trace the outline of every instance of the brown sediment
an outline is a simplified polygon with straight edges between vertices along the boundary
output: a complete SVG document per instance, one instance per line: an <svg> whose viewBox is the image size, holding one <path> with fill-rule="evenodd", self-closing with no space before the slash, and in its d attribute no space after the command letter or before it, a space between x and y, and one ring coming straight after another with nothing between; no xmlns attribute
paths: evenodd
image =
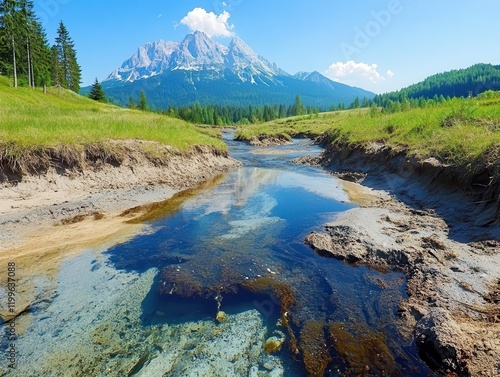
<svg viewBox="0 0 500 377"><path fill-rule="evenodd" d="M136 224L154 221L163 218L168 215L173 215L179 211L182 205L186 200L195 196L206 190L214 187L221 183L225 177L225 175L221 174L195 187L175 193L172 197L165 201L148 204L128 209L120 214L121 217L127 217L132 216L138 213L143 213L138 216L136 216L129 220L126 221L131 224Z"/></svg>
<svg viewBox="0 0 500 377"><path fill-rule="evenodd" d="M372 205L380 199L372 190L367 187L348 181L341 179L339 181L343 189L347 194L351 202L357 204L362 207L368 207Z"/></svg>
<svg viewBox="0 0 500 377"><path fill-rule="evenodd" d="M51 295L56 284L61 265L65 260L81 254L84 250L91 250L96 253L103 251L112 246L126 241L146 230L145 225L138 225L124 224L123 219L110 213L105 219L95 220L91 216L86 216L79 222L70 222L66 225L40 227L35 231L25 235L23 245L0 252L0 264L5 266L10 262L14 262L16 266L16 291L17 297L16 310L13 314L1 309L0 315L5 321L17 317L26 308L35 302L44 300ZM37 287L37 278L44 279L49 283L42 292ZM7 282L2 281L2 285Z"/></svg>
<svg viewBox="0 0 500 377"><path fill-rule="evenodd" d="M106 216L102 213L98 212L92 212L85 214L81 214L71 217L62 219L59 225L66 225L73 224L84 221L86 219L90 217L91 217L95 220L101 220Z"/></svg>
<svg viewBox="0 0 500 377"><path fill-rule="evenodd" d="M323 377L326 369L332 360L332 358L329 352L325 335L325 330L324 323L316 321L308 321L303 326L300 333L300 340L299 345L302 352L303 361L308 377Z"/></svg>
<svg viewBox="0 0 500 377"><path fill-rule="evenodd" d="M346 367L345 375L352 376L393 376L396 371L396 364L393 356L388 348L387 341L384 335L364 329L358 329L356 334L354 335L347 331L347 325L343 323L331 323L328 327L329 340L337 355Z"/></svg>
<svg viewBox="0 0 500 377"><path fill-rule="evenodd" d="M276 134L274 135L261 135L255 136L248 140L236 138L235 140L238 140L248 142L250 145L263 147L285 145L293 143L290 136L286 134Z"/></svg>

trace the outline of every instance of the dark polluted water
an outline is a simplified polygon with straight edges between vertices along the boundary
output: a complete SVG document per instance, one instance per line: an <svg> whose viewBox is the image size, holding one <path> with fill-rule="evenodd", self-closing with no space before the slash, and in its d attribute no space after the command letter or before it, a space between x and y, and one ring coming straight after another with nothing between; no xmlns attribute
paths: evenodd
<svg viewBox="0 0 500 377"><path fill-rule="evenodd" d="M304 237L353 206L335 178L316 168L290 164L292 158L320 153L320 149L303 140L296 140L293 145L260 149L230 140L231 135L226 135L232 156L244 162L243 166L198 188L178 194L168 202L155 204L141 220L149 225L148 232L108 250L100 257L85 255L67 265L62 271L57 294L50 303L33 310L33 321L21 342L44 343L48 351L38 351L45 358L44 375L58 375L54 368L69 370L76 365L84 366L91 375L164 376L427 376L432 373L419 359L412 343L399 337L396 324L397 303L405 297L404 275L394 273L383 274L363 267L353 268L335 260L322 258L302 243ZM82 281L76 292L71 292L69 281L76 271ZM43 322L60 322L73 331L56 331ZM73 295L79 295L85 310L75 310L68 301L76 301ZM66 352L48 343L57 341L75 349ZM82 344L70 340L79 334L89 339ZM22 356L25 365L36 353L25 352ZM73 351L73 364L66 361ZM73 312L69 318L60 312ZM99 302L100 289L103 302Z"/></svg>

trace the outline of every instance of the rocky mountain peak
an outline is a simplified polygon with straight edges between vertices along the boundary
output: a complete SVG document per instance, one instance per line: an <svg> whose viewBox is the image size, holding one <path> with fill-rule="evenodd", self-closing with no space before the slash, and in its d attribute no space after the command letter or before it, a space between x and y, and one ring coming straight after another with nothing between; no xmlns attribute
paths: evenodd
<svg viewBox="0 0 500 377"><path fill-rule="evenodd" d="M136 53L123 63L121 67L108 76L107 80L129 81L131 82L175 70L196 71L209 70L207 71L221 72L227 69L238 75L241 81L259 82L254 76L262 76L268 79L278 75L287 74L259 55L242 40L235 36L227 47L213 40L205 33L200 30L188 35L180 42L165 42L161 40L157 42L151 42L139 47Z"/></svg>

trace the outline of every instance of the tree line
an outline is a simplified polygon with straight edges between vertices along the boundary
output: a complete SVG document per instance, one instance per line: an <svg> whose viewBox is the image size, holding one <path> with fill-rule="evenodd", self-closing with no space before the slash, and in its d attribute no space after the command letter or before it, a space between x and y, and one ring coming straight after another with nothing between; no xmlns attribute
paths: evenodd
<svg viewBox="0 0 500 377"><path fill-rule="evenodd" d="M170 107L166 110L161 112L169 116L179 118L192 123L220 126L233 125L242 125L266 122L286 117L318 113L320 109L313 107L305 106L302 102L301 96L297 95L294 104L289 106L281 104L258 106L235 106L201 105L198 101L190 106L180 107ZM138 106L140 109L142 103L146 100L142 91ZM132 105L134 99L130 98Z"/></svg>
<svg viewBox="0 0 500 377"><path fill-rule="evenodd" d="M62 21L59 25L55 42L51 47L48 41L46 33L34 10L34 2L30 0L0 0L0 74L7 75L13 79L13 86L45 87L52 85L69 89L79 93L81 81L81 69L77 61L76 51L74 43Z"/></svg>
<svg viewBox="0 0 500 377"><path fill-rule="evenodd" d="M423 108L436 106L436 105L447 102L451 100L451 96L435 95L431 98L420 97L416 99L414 98L409 98L403 93L394 99L385 99L382 95L378 95L372 99L364 98L361 102L358 97L346 108L349 109L366 108L381 109L385 113L392 113L404 111L414 108ZM345 108L339 108L336 110L342 110Z"/></svg>
<svg viewBox="0 0 500 377"><path fill-rule="evenodd" d="M391 102L397 102L402 103L406 100L410 101L415 100L419 101L422 106L422 101L433 100L441 103L444 99L458 97L475 97L488 90L496 91L500 90L500 65L496 66L489 64L477 64L465 69L455 70L434 75L429 77L421 82L400 90L375 96L373 102L380 106L385 108L389 106Z"/></svg>
<svg viewBox="0 0 500 377"><path fill-rule="evenodd" d="M496 66L489 64L477 64L466 69L456 70L438 74L431 76L423 81L397 91L377 95L372 99L364 98L361 100L358 98L346 108L351 109L373 107L378 108L382 108L384 112L389 113L404 111L414 108L420 108L431 107L443 103L448 102L453 98L480 97L482 93L494 93L500 89L500 66ZM331 110L342 110L344 105L340 104L338 108L333 107Z"/></svg>

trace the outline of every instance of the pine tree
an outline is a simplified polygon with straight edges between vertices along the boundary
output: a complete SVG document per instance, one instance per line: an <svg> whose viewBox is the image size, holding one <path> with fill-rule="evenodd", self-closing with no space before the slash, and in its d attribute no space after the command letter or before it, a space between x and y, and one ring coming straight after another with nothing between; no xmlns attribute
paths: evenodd
<svg viewBox="0 0 500 377"><path fill-rule="evenodd" d="M135 109L136 108L136 104L135 103L132 95L130 95L129 99L129 103L128 107L131 109Z"/></svg>
<svg viewBox="0 0 500 377"><path fill-rule="evenodd" d="M59 89L62 85L62 69L61 64L59 58L59 51L56 45L53 45L50 51L51 53L51 65L50 69L52 85L57 86Z"/></svg>
<svg viewBox="0 0 500 377"><path fill-rule="evenodd" d="M138 104L137 106L139 110L147 111L149 108L147 101L147 99L144 91L141 91Z"/></svg>
<svg viewBox="0 0 500 377"><path fill-rule="evenodd" d="M45 31L41 23L37 21L35 25L35 32L32 41L32 50L31 55L32 63L33 85L45 87L51 83L51 52Z"/></svg>
<svg viewBox="0 0 500 377"><path fill-rule="evenodd" d="M69 89L77 93L80 91L81 75L81 69L77 61L76 52L73 41L69 35L69 33L61 20L57 33L56 41L55 45L57 49L57 61L53 62L53 65L57 65L59 73L58 77L59 81L57 84Z"/></svg>
<svg viewBox="0 0 500 377"><path fill-rule="evenodd" d="M0 0L0 44L1 46L0 51L3 52L4 56L2 56L3 68L6 69L13 74L14 82L14 87L18 87L17 47L17 43L20 30L17 21L17 0Z"/></svg>
<svg viewBox="0 0 500 377"><path fill-rule="evenodd" d="M360 106L360 101L358 97L356 97L356 98L353 102L349 107L351 109L358 109Z"/></svg>
<svg viewBox="0 0 500 377"><path fill-rule="evenodd" d="M25 82L28 86L33 87L50 83L50 51L45 32L41 23L38 19L34 11L34 4L33 0L0 0L0 72L12 75L14 79L14 87Z"/></svg>
<svg viewBox="0 0 500 377"><path fill-rule="evenodd" d="M293 106L289 109L288 114L290 116L295 116L302 115L306 114L306 109L302 102L300 95L296 95L295 102Z"/></svg>
<svg viewBox="0 0 500 377"><path fill-rule="evenodd" d="M19 22L22 26L22 39L25 43L26 48L21 55L23 62L27 69L22 71L27 78L28 86L33 87L40 85L45 85L49 84L50 74L49 75L50 63L50 51L45 32L42 25L34 11L34 2L31 0L19 0Z"/></svg>
<svg viewBox="0 0 500 377"><path fill-rule="evenodd" d="M107 102L104 90L103 89L97 78L96 78L94 83L91 88L91 90L89 94L89 98L99 102Z"/></svg>

